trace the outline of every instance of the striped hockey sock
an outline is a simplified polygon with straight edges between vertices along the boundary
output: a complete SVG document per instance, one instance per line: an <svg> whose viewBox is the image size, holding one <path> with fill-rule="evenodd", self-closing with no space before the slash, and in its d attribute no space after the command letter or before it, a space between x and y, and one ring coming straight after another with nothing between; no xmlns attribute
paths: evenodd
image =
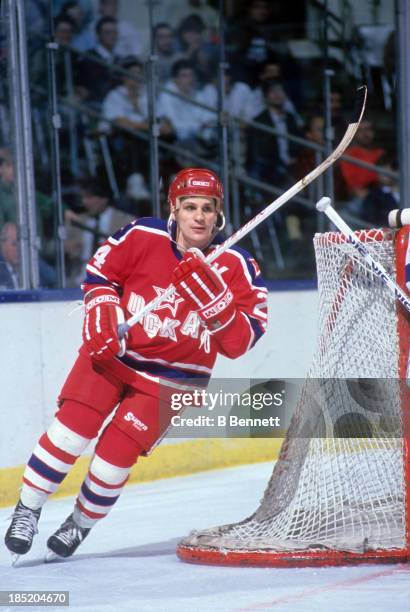
<svg viewBox="0 0 410 612"><path fill-rule="evenodd" d="M123 468L115 466L107 462L96 454L95 454L92 460L87 476L82 485L81 490L76 501L76 509L75 516L76 520L81 527L91 527L99 520L107 515L119 497L128 479L130 467Z"/></svg>
<svg viewBox="0 0 410 612"><path fill-rule="evenodd" d="M91 527L99 520L107 515L119 497L128 479L131 468L135 463L138 457L143 451L142 447L133 439L111 422L107 427L100 438L86 478L82 485L81 490L76 502L76 507L74 515L76 522L82 527Z"/></svg>
<svg viewBox="0 0 410 612"><path fill-rule="evenodd" d="M79 455L84 451L90 440L74 432L61 423L56 416L47 432L42 435L27 464L23 477L23 484L21 492L21 500L24 505L32 509L38 509L43 505L49 495L55 491L72 467Z"/></svg>

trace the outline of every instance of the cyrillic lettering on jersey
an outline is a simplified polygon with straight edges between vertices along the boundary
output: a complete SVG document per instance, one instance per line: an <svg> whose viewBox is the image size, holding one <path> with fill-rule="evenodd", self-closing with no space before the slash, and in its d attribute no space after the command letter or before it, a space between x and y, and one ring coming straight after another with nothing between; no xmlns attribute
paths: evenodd
<svg viewBox="0 0 410 612"><path fill-rule="evenodd" d="M181 333L186 336L190 336L193 338L198 338L200 321L198 314L194 311L190 311L183 324L180 329Z"/></svg>
<svg viewBox="0 0 410 612"><path fill-rule="evenodd" d="M158 315L154 313L148 313L143 319L143 327L149 338L152 338L156 336L162 325L162 322Z"/></svg>
<svg viewBox="0 0 410 612"><path fill-rule="evenodd" d="M175 329L180 325L180 321L175 319L171 319L167 316L164 320L161 328L159 334L162 337L167 338L167 337L176 342L178 341L176 336Z"/></svg>
<svg viewBox="0 0 410 612"><path fill-rule="evenodd" d="M177 336L176 329L180 326L180 332L185 336L190 336L193 338L198 338L199 334L200 320L198 314L194 311L190 311L181 326L181 320L167 317L162 321L159 315L154 312L149 313L143 317L141 324L145 332L149 338L153 338L158 334L162 337L167 338L177 343ZM146 304L145 299L141 296L131 291L127 305L127 310L133 315L142 311ZM178 301L182 302L184 300L180 299Z"/></svg>
<svg viewBox="0 0 410 612"><path fill-rule="evenodd" d="M133 315L140 312L145 306L145 300L142 296L137 294L133 292L131 292L129 297L127 306L127 310Z"/></svg>

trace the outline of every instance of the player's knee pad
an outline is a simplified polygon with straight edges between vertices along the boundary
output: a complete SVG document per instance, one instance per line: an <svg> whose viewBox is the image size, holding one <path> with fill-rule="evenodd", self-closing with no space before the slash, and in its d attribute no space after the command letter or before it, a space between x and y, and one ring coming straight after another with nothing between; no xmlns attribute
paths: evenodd
<svg viewBox="0 0 410 612"><path fill-rule="evenodd" d="M138 457L143 453L143 449L139 442L117 427L116 423L111 422L105 429L100 438L96 447L95 455L109 464L121 468L129 468L134 465Z"/></svg>
<svg viewBox="0 0 410 612"><path fill-rule="evenodd" d="M79 434L72 430L59 420L56 416L47 431L47 436L53 445L71 455L77 456L81 455L89 443L90 439Z"/></svg>
<svg viewBox="0 0 410 612"><path fill-rule="evenodd" d="M71 431L88 440L95 438L104 420L104 416L92 407L86 404L73 400L64 400L57 414L58 421Z"/></svg>
<svg viewBox="0 0 410 612"><path fill-rule="evenodd" d="M161 433L165 428L165 424L168 418L168 413L170 418L174 412L168 407L163 405L164 403L161 399L141 393L134 392L130 392L121 402L113 418L113 422L119 430L138 444L144 449L144 454L148 453L161 437Z"/></svg>

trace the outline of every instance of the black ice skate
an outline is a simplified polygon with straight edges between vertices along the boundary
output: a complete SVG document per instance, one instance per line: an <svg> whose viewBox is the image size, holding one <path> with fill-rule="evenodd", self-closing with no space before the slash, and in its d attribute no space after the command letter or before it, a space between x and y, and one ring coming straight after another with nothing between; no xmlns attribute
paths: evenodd
<svg viewBox="0 0 410 612"><path fill-rule="evenodd" d="M17 561L19 555L26 554L31 548L34 535L38 533L37 526L41 512L41 508L34 510L28 508L19 500L16 506L13 514L12 521L5 535L5 545L13 554L13 564Z"/></svg>
<svg viewBox="0 0 410 612"><path fill-rule="evenodd" d="M47 555L47 560L51 560L57 556L65 558L71 556L89 533L90 529L81 527L76 523L72 514L70 514L60 527L47 541L47 545L51 554Z"/></svg>

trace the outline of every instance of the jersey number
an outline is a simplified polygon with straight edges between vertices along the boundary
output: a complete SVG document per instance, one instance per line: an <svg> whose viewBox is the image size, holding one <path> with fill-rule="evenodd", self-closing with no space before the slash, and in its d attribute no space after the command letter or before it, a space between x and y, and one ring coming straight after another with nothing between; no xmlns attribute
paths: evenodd
<svg viewBox="0 0 410 612"><path fill-rule="evenodd" d="M105 262L105 260L107 256L111 249L111 247L107 245L102 245L96 252L94 256L94 263L96 268L101 269L101 268Z"/></svg>

